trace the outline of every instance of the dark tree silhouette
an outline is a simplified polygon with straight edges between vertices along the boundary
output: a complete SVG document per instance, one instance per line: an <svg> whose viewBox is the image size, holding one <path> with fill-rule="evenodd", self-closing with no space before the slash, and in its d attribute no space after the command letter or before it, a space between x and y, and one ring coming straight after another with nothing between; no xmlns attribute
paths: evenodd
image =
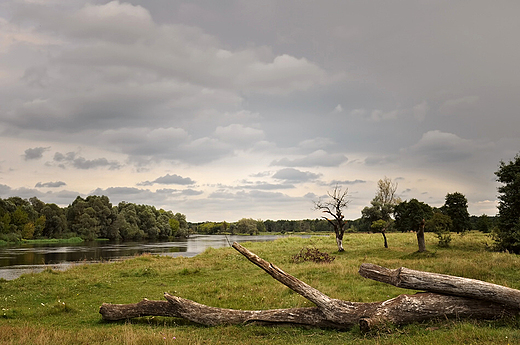
<svg viewBox="0 0 520 345"><path fill-rule="evenodd" d="M319 200L314 202L314 208L328 215L329 216L323 216L333 227L336 237L336 241L340 252L344 251L343 244L343 239L346 221L344 219L343 210L347 208L350 201L347 199L348 189L347 187L343 192L340 186L336 185L332 192L327 192L329 199L325 200Z"/></svg>

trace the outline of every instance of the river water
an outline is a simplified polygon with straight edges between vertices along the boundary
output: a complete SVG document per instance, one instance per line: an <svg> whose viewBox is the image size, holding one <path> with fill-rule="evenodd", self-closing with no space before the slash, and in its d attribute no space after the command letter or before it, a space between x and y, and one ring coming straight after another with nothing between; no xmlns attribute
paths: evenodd
<svg viewBox="0 0 520 345"><path fill-rule="evenodd" d="M22 274L34 272L40 272L49 267L56 270L64 270L76 264L116 260L120 260L145 253L175 256L193 257L210 247L217 248L229 246L234 242L250 242L271 241L284 236L272 235L253 236L219 235L193 235L186 239L179 239L169 242L114 242L98 241L67 244L63 243L47 244L26 244L4 247L0 247L0 278L8 280L16 279ZM301 237L310 237L305 235Z"/></svg>

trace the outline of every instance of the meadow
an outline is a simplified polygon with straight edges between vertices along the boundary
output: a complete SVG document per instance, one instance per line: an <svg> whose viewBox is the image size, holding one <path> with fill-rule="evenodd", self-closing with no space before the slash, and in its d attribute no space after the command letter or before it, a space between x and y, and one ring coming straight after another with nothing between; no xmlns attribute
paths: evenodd
<svg viewBox="0 0 520 345"><path fill-rule="evenodd" d="M520 317L510 317L498 320L450 320L442 319L400 327L390 327L366 334L355 327L348 331L295 327L277 327L253 325L205 327L181 319L161 317L145 317L119 322L104 322L98 312L102 303L135 303L143 299L162 300L165 292L216 307L240 309L268 309L311 306L311 303L273 279L232 248L209 249L193 258L155 256L146 254L125 261L95 264L79 264L64 272L49 269L41 273L25 275L12 281L0 280L0 344L7 344L246 344L516 344L520 344ZM520 256L490 251L492 241L486 234L472 232L464 236L454 235L450 248L438 248L436 236L426 233L427 253L417 253L417 242L414 233L388 233L389 249L384 249L381 234L346 234L344 241L345 252L339 253L333 236L305 238L289 237L270 242L242 243L245 247L331 297L351 301L366 302L387 300L400 294L413 292L363 278L357 272L360 265L365 262L392 268L404 267L483 280L520 290ZM305 247L314 247L335 257L331 263L293 262L290 258Z"/></svg>

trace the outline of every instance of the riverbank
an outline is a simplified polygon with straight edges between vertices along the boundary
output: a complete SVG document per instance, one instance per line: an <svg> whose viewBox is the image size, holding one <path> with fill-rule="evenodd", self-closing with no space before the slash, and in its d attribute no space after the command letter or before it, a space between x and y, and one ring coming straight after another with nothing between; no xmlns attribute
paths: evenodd
<svg viewBox="0 0 520 345"><path fill-rule="evenodd" d="M150 242L146 241L140 242L124 242L96 241L71 243L58 241L19 244L14 246L0 247L0 277L9 280L15 279L24 273L40 272L48 268L56 268L63 270L78 263L82 264L102 261L105 262L125 259L145 253L174 256L192 257L203 252L208 247L217 248L229 246L235 241L239 242L250 241L270 241L290 235L275 235L265 234L261 235L193 235L188 238L181 238L174 241ZM309 235L298 235L293 236L311 237Z"/></svg>
<svg viewBox="0 0 520 345"><path fill-rule="evenodd" d="M341 344L425 344L430 345L453 344L520 344L520 318L511 318L495 321L478 321L442 320L396 328L390 327L364 335L357 328L347 332L293 327L232 326L202 327L180 319L160 317L147 317L114 323L102 322L98 310L102 303L135 303L143 299L162 300L164 291L211 306L238 309L268 309L311 306L308 301L274 280L230 247L218 249L208 249L201 254L191 258L154 255L145 254L125 261L103 264L77 265L64 272L48 269L39 274L29 274L12 281L0 281L1 306L0 343L5 344L169 344ZM391 268L404 267L485 280L520 290L520 256L486 251L486 243L491 241L481 233L471 233L463 237L455 236L451 248L437 248L435 235L426 234L428 255L414 255L417 248L415 234L387 234L390 248L384 249L381 234L347 234L344 241L346 252L338 253L333 236L304 238L288 237L271 242L242 243L250 250L333 298L360 302L383 301L403 293L412 292L362 278L357 273L360 263L369 262ZM290 258L306 246L312 246L335 257L331 264L295 263Z"/></svg>

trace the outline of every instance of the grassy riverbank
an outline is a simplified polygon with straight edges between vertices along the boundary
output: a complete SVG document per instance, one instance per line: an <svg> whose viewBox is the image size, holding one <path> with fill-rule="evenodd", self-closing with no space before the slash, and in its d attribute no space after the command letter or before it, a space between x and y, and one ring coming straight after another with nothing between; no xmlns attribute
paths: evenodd
<svg viewBox="0 0 520 345"><path fill-rule="evenodd" d="M9 242L1 240L0 241L0 247L1 245L8 246L6 245L21 244L37 244L58 243L80 243L85 241L82 238L78 237L70 237L72 238L56 239L23 239L19 241L13 242Z"/></svg>
<svg viewBox="0 0 520 345"><path fill-rule="evenodd" d="M211 306L241 309L264 309L311 306L309 302L274 280L231 248L211 249L193 258L177 258L143 255L126 261L102 264L78 265L65 272L50 270L37 274L25 275L13 281L0 281L0 344L223 344L429 344L520 344L520 318L491 321L475 321L445 320L397 328L366 335L355 328L348 332L290 327L232 326L204 327L179 319L156 317L147 317L124 322L108 323L102 321L98 311L102 303L135 303L144 298L162 300L164 291ZM479 279L520 289L520 256L486 251L486 245L492 241L481 233L473 233L463 237L455 236L450 249L436 248L436 238L427 233L427 246L430 252L425 255L417 255L414 234L388 234L390 249L384 249L381 234L347 234L345 240L345 253L337 253L333 237L286 238L271 242L245 243L246 247L267 260L332 297L347 300L364 302L385 300L409 291L361 278L357 273L360 263L369 262L392 268L404 267ZM332 264L292 263L289 258L305 246L313 246L336 257Z"/></svg>

